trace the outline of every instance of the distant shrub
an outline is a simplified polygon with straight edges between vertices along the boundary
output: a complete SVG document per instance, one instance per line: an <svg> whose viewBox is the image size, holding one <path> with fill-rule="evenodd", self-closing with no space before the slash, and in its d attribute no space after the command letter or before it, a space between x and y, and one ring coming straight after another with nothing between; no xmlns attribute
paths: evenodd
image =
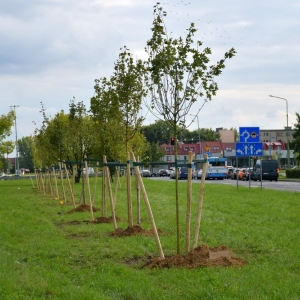
<svg viewBox="0 0 300 300"><path fill-rule="evenodd" d="M286 172L286 178L300 178L300 169L287 169Z"/></svg>

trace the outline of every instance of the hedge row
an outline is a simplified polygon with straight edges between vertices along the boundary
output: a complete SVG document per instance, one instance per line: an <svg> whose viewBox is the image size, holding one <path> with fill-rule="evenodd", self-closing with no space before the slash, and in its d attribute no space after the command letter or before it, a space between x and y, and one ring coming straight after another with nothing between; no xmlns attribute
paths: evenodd
<svg viewBox="0 0 300 300"><path fill-rule="evenodd" d="M300 169L287 169L286 172L286 178L300 178Z"/></svg>

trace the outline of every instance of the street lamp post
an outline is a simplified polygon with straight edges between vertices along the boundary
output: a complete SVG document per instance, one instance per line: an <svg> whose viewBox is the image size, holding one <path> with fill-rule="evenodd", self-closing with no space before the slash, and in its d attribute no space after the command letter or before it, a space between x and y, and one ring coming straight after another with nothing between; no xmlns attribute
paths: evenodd
<svg viewBox="0 0 300 300"><path fill-rule="evenodd" d="M288 100L284 98L276 96L270 95L268 96L276 98L286 101L286 120L287 124L286 128L287 144L287 163L289 169L290 167L290 153L289 140L288 129L289 131L288 122Z"/></svg>
<svg viewBox="0 0 300 300"><path fill-rule="evenodd" d="M201 146L200 131L199 122L198 115L189 114L192 116L197 117L198 132L199 138L199 153L201 159L202 148Z"/></svg>
<svg viewBox="0 0 300 300"><path fill-rule="evenodd" d="M16 144L16 152L15 169L15 174L18 175L19 171L19 162L18 153L17 136L17 122L16 111L16 107L19 107L19 105L12 105L14 106L9 106L14 109L15 113L15 128ZM15 177L18 178L18 177L19 176Z"/></svg>

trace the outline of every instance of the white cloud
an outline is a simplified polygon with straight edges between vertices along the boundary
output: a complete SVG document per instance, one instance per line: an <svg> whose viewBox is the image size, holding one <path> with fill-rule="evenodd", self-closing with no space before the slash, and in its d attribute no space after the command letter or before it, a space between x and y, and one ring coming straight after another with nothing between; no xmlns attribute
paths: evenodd
<svg viewBox="0 0 300 300"><path fill-rule="evenodd" d="M151 34L153 15L153 7L157 1L119 0L106 1L102 0L76 1L66 0L4 0L0 12L0 113L6 113L11 105L19 105L23 108L18 110L19 136L32 134L33 130L32 120L42 120L39 113L41 100L49 113L53 114L63 109L67 111L70 98L75 96L78 101L84 101L88 107L90 98L94 93L94 79L111 75L113 67L122 46L127 45L135 57L145 59L144 47ZM300 111L299 59L300 41L297 37L300 30L300 6L297 0L235 1L225 3L221 0L209 1L190 0L186 2L172 0L162 4L168 14L166 21L168 30L175 37L182 36L192 20L198 29L194 40L203 40L204 46L212 48L212 63L221 58L228 49L235 47L237 51L237 56L228 61L222 75L217 80L220 89L216 97L205 105L200 114L201 126L213 128L220 127L258 126L264 129L285 127L285 101L272 99L267 95L272 94L288 99L290 124L295 123L295 113ZM146 123L154 122L155 118L148 113ZM204 100L199 100L194 109L201 106Z"/></svg>

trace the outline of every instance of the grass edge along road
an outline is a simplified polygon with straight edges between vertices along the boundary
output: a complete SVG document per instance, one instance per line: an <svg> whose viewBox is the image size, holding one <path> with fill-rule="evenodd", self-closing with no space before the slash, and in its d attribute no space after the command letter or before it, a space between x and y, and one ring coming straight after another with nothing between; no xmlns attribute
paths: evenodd
<svg viewBox="0 0 300 300"><path fill-rule="evenodd" d="M188 269L141 269L142 258L158 255L153 237L137 236L115 238L107 235L113 231L113 224L92 224L87 222L91 215L87 212L67 214L73 207L68 204L62 205L53 197L35 190L28 180L0 181L0 274L0 299L178 299L300 299L300 293L299 215L299 193L252 189L240 187L238 191L230 186L206 185L199 242L210 246L227 245L236 255L249 263L241 268L223 267ZM144 181L157 226L161 230L160 239L166 256L176 254L175 225L174 181L164 182L150 180L145 178ZM127 228L126 190L124 183L118 190L116 214L122 221L118 221L118 227ZM186 186L183 182L180 186L180 206L181 228L183 233L185 226L185 212ZM195 222L200 183L193 183L192 218ZM143 201L141 215L143 228L150 229L150 224ZM100 207L100 195L95 200L95 207ZM77 200L80 193L80 186L76 185ZM195 224L193 222L190 230L194 232ZM184 249L184 236L180 249ZM101 180L97 183L101 186Z"/></svg>

